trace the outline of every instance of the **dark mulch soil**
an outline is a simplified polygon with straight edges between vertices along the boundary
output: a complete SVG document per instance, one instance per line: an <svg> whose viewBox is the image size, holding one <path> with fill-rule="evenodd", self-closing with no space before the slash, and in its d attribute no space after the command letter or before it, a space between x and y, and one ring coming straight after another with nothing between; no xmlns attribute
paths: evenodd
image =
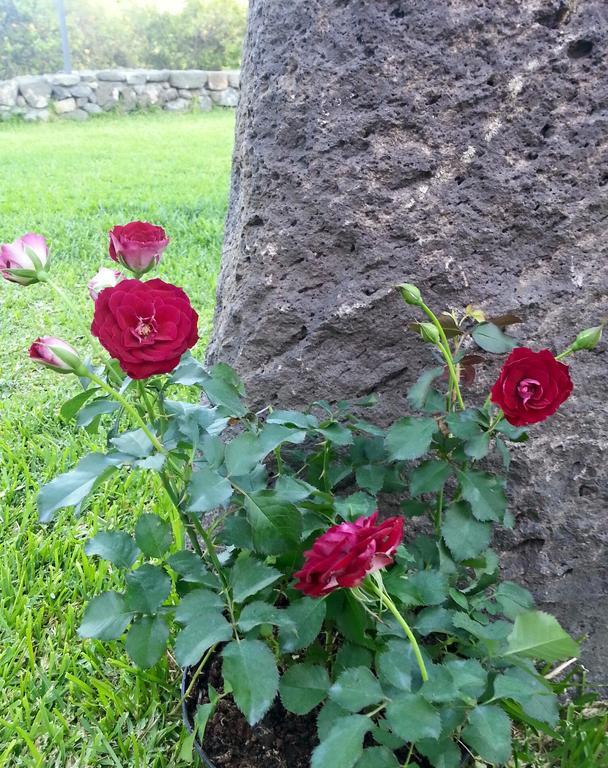
<svg viewBox="0 0 608 768"><path fill-rule="evenodd" d="M277 699L263 720L253 727L249 725L229 695L220 702L214 715L207 725L204 740L204 750L208 757L217 768L309 768L312 750L317 743L316 730L316 710L305 717L288 713ZM188 713L191 720L199 704L207 702L207 689L209 682L218 690L222 690L221 661L217 656L198 680L187 704Z"/></svg>

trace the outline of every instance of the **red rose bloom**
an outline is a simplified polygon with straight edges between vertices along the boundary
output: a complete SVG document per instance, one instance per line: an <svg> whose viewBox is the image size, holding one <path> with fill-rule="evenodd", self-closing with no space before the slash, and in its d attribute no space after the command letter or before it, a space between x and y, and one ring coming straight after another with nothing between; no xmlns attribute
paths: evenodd
<svg viewBox="0 0 608 768"><path fill-rule="evenodd" d="M123 226L117 225L109 232L109 254L112 259L138 275L144 274L159 263L161 256L169 241L163 228L146 222L135 221Z"/></svg>
<svg viewBox="0 0 608 768"><path fill-rule="evenodd" d="M506 361L491 392L491 401L502 409L508 422L515 426L523 426L542 421L556 412L559 407L571 394L573 386L569 373L568 366L555 359L552 353L546 349L538 352L522 347L513 350Z"/></svg>
<svg viewBox="0 0 608 768"><path fill-rule="evenodd" d="M197 342L197 314L191 305L188 297L182 289L158 279L143 282L133 279L125 279L115 286L103 289L97 298L91 330L112 357L118 360L122 369L133 379L142 379L157 374L170 372L176 367L183 353Z"/></svg>
<svg viewBox="0 0 608 768"><path fill-rule="evenodd" d="M404 518L400 517L392 517L377 525L378 511L369 516L359 518L354 522L347 522L331 527L314 542L312 549L304 553L305 562L303 568L293 575L298 581L294 587L307 595L317 597L325 596L339 587L348 588L358 586L364 579L367 574L385 567L392 563L394 554L403 539Z"/></svg>

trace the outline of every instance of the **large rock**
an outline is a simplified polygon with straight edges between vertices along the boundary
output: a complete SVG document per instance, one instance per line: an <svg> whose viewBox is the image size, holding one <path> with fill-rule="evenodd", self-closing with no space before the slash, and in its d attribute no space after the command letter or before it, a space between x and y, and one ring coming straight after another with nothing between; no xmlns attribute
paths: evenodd
<svg viewBox="0 0 608 768"><path fill-rule="evenodd" d="M563 349L576 329L597 323L606 312L608 288L608 245L605 223L608 212L608 6L604 0L480 0L475 3L301 0L297 4L252 0L244 61L230 202L214 334L208 358L237 365L255 403L301 406L320 397L335 399L376 391L383 396L379 414L385 421L404 412L403 394L423 367L433 364L428 348L405 329L414 312L403 306L393 286L407 280L418 284L431 305L439 309L477 303L494 312L517 309L527 321L515 331L522 343ZM608 588L606 349L580 355L572 365L576 392L557 416L533 431L533 439L517 451L510 490L517 521L514 533L502 536L506 573L524 583L576 634L589 634L584 656L596 679L604 679L608 658Z"/></svg>
<svg viewBox="0 0 608 768"><path fill-rule="evenodd" d="M99 82L96 92L96 101L104 110L108 111L119 103L121 93L124 87L122 83L114 82Z"/></svg>
<svg viewBox="0 0 608 768"><path fill-rule="evenodd" d="M229 87L229 79L228 72L218 71L208 72L207 84L207 88L212 91L222 91Z"/></svg>
<svg viewBox="0 0 608 768"><path fill-rule="evenodd" d="M18 86L16 80L0 81L0 106L15 106L18 93Z"/></svg>
<svg viewBox="0 0 608 768"><path fill-rule="evenodd" d="M115 69L117 70L102 70L97 72L97 79L101 81L118 82L116 81L123 82L127 80L127 72L123 70Z"/></svg>
<svg viewBox="0 0 608 768"><path fill-rule="evenodd" d="M175 70L170 73L169 81L172 86L177 89L194 89L204 87L206 83L208 74L206 71L198 70Z"/></svg>
<svg viewBox="0 0 608 768"><path fill-rule="evenodd" d="M62 115L74 111L77 107L76 100L73 98L67 98L55 102L54 107L57 114Z"/></svg>
<svg viewBox="0 0 608 768"><path fill-rule="evenodd" d="M49 82L43 77L22 77L18 78L19 91L29 106L37 109L46 108L50 100L52 88Z"/></svg>
<svg viewBox="0 0 608 768"><path fill-rule="evenodd" d="M66 87L75 86L80 82L81 75L77 73L56 73L58 74L46 75L46 80L53 85Z"/></svg>

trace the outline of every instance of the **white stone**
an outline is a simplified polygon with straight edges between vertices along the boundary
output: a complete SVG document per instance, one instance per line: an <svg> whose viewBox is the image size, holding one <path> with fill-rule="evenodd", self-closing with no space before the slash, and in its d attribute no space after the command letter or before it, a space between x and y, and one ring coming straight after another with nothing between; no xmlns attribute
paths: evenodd
<svg viewBox="0 0 608 768"><path fill-rule="evenodd" d="M126 80L127 84L132 85L140 85L146 83L147 79L146 71L142 70L135 70L127 73Z"/></svg>
<svg viewBox="0 0 608 768"><path fill-rule="evenodd" d="M76 109L76 110L63 114L61 118L77 121L84 121L90 118L88 112L83 109Z"/></svg>
<svg viewBox="0 0 608 768"><path fill-rule="evenodd" d="M15 106L18 93L18 86L15 80L0 81L0 105L7 106Z"/></svg>
<svg viewBox="0 0 608 768"><path fill-rule="evenodd" d="M102 70L97 72L97 79L101 81L120 82L126 81L127 77L127 72L123 70Z"/></svg>
<svg viewBox="0 0 608 768"><path fill-rule="evenodd" d="M233 88L227 88L222 91L211 91L209 95L215 104L226 107L237 107L239 100L239 91Z"/></svg>
<svg viewBox="0 0 608 768"><path fill-rule="evenodd" d="M55 102L54 107L57 114L62 115L66 113L74 111L76 108L76 102L74 98L67 98Z"/></svg>
<svg viewBox="0 0 608 768"><path fill-rule="evenodd" d="M49 113L48 109L30 109L25 111L23 115L23 119L28 122L39 122L37 121L46 122L49 120Z"/></svg>
<svg viewBox="0 0 608 768"><path fill-rule="evenodd" d="M58 74L47 75L46 78L48 82L54 85L67 87L76 85L79 83L81 76L77 73L56 73Z"/></svg>
<svg viewBox="0 0 608 768"><path fill-rule="evenodd" d="M228 73L221 71L212 71L208 73L207 84L207 89L213 91L223 91L229 87Z"/></svg>
<svg viewBox="0 0 608 768"><path fill-rule="evenodd" d="M96 92L96 98L97 102L103 109L108 110L118 103L122 87L122 83L110 82L100 82Z"/></svg>
<svg viewBox="0 0 608 768"><path fill-rule="evenodd" d="M17 79L20 92L23 96L29 106L36 108L45 108L48 106L52 90L51 86L44 77L21 77Z"/></svg>

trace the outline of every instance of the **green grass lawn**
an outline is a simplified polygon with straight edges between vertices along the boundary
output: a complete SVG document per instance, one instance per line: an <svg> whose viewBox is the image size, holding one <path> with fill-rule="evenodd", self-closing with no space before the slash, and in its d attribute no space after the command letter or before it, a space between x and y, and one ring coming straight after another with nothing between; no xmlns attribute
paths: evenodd
<svg viewBox="0 0 608 768"><path fill-rule="evenodd" d="M26 354L30 343L39 334L62 336L84 353L95 350L85 329L93 309L85 284L101 265L112 265L107 256L107 231L115 224L141 218L163 226L171 238L158 275L184 287L201 315L200 330L204 340L210 331L228 190L234 119L230 111L202 115L137 115L127 118L104 117L83 125L64 122L45 125L0 125L0 242L10 241L29 230L45 234L53 256L52 271L73 302L72 313L59 304L45 285L22 288L0 281L0 625L0 766L44 766L50 768L77 766L154 767L176 765L181 729L178 702L179 671L168 660L145 672L135 670L120 645L80 640L75 633L86 600L116 580L110 566L90 562L83 552L83 542L99 528L125 526L145 509L169 517L162 495L153 484L142 490L140 473L136 489L125 474L95 499L81 518L63 512L52 527L38 524L35 499L38 486L72 465L80 455L100 444L101 438L78 434L59 420L57 412L62 401L78 391L77 381L32 366Z"/></svg>

